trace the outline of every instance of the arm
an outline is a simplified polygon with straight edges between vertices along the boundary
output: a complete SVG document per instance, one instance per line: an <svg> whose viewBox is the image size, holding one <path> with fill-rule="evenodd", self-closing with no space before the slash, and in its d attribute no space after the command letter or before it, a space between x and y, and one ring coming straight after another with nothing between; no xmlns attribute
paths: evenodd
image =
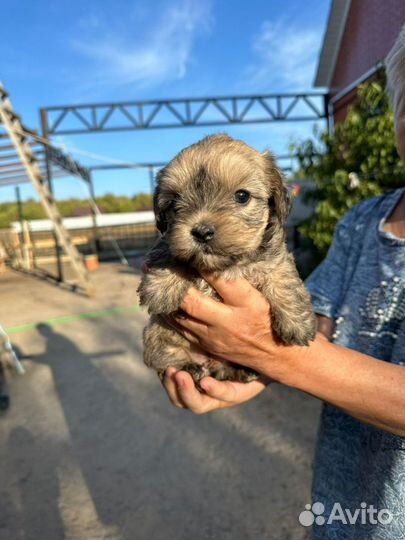
<svg viewBox="0 0 405 540"><path fill-rule="evenodd" d="M277 365L269 369L278 369L278 381L290 386L295 387L336 406L348 414L364 422L405 438L405 367L391 364L331 343L318 337L305 351L285 347ZM269 371L268 365L263 371Z"/></svg>
<svg viewBox="0 0 405 540"><path fill-rule="evenodd" d="M318 328L318 333L322 334L327 340L330 340L332 336L334 325L334 321L328 317L317 314Z"/></svg>
<svg viewBox="0 0 405 540"><path fill-rule="evenodd" d="M177 316L175 323L186 338L213 354L224 359L231 360L254 369L265 376L276 381L301 390L338 407L359 420L401 436L405 436L405 368L377 360L371 357L330 343L324 336L318 333L316 339L308 346L285 346L269 331L269 306L264 297L245 280L230 282L222 279L204 276L216 289L224 300L223 304L201 295L198 291L190 289L182 304L182 309L190 316L184 319ZM331 330L330 322L320 320L324 324ZM191 387L183 386L183 391L190 391ZM185 375L178 373L177 378Z"/></svg>

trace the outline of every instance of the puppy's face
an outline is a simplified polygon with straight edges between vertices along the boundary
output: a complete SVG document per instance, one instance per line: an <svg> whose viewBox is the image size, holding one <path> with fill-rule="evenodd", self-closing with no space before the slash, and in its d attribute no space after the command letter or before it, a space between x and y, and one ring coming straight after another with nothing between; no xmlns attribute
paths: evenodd
<svg viewBox="0 0 405 540"><path fill-rule="evenodd" d="M280 175L269 153L260 154L242 142L222 134L207 138L183 150L159 173L157 189L155 195L155 210L158 228L165 236L173 256L200 270L222 270L242 260L253 259L256 252L263 242L263 236L271 223L284 222L289 210L288 196Z"/></svg>

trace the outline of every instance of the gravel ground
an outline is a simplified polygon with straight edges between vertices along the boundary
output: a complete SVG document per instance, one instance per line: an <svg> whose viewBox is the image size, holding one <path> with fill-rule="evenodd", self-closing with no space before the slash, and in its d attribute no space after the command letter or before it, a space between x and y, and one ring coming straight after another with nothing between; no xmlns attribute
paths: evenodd
<svg viewBox="0 0 405 540"><path fill-rule="evenodd" d="M311 397L274 384L257 399L243 406L202 416L173 408L169 403L155 375L142 365L141 332L146 320L145 313L134 310L138 272L118 265L104 265L92 276L98 294L90 300L41 281L9 271L0 276L0 322L5 327L14 328L11 338L22 357L27 373L10 379L11 408L0 417L0 540L250 540L302 540L308 532L298 522L298 515L309 501L312 456L319 414L319 403ZM82 315L96 312L98 318ZM55 317L54 324L45 323Z"/></svg>

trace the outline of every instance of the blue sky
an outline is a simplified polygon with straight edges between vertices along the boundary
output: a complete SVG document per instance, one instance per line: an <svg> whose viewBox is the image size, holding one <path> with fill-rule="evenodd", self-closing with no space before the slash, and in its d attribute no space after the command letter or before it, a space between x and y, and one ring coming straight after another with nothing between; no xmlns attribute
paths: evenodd
<svg viewBox="0 0 405 540"><path fill-rule="evenodd" d="M44 106L107 101L278 92L311 90L329 8L330 0L252 0L248 3L237 0L68 0L20 0L2 5L2 19L8 23L2 26L0 78L10 93L14 106L22 116L26 125L39 128L38 108ZM67 136L55 140L85 165L100 164L104 161L140 162L169 160L183 147L210 133L224 128L207 127ZM311 134L312 126L308 123L269 124L229 126L225 129L230 135L241 138L259 150L269 148L276 154L285 154L291 141L304 139ZM99 196L106 192L129 195L150 189L147 172L131 171L94 172L96 192ZM84 196L85 192L77 179L67 178L55 181L57 197ZM13 188L0 188L0 200L13 200ZM32 196L31 186L22 186L23 198Z"/></svg>

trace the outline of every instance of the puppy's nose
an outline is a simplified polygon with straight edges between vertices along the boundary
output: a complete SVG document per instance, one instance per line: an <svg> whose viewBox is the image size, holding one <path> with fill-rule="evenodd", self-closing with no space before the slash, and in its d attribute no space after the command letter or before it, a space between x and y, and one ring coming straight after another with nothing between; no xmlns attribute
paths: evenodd
<svg viewBox="0 0 405 540"><path fill-rule="evenodd" d="M214 236L215 232L215 228L213 226L205 224L198 224L193 227L191 231L192 236L198 241L202 243L206 243L210 241Z"/></svg>

